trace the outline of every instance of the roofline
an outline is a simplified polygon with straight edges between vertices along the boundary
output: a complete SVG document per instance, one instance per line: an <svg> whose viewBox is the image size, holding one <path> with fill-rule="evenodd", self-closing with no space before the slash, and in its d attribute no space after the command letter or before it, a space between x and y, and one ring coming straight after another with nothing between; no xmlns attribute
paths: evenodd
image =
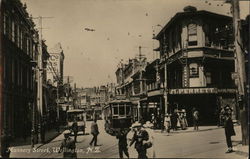
<svg viewBox="0 0 250 159"><path fill-rule="evenodd" d="M230 20L228 19L232 19L232 17L230 16L228 16L212 12L211 12L204 10L198 10L200 11L188 12L177 12L174 17L171 18L167 23L155 37L155 39L159 40L160 37L163 32L170 27L170 26L178 17L190 14L191 15L195 14L196 15L207 14L211 16L215 16L227 19Z"/></svg>

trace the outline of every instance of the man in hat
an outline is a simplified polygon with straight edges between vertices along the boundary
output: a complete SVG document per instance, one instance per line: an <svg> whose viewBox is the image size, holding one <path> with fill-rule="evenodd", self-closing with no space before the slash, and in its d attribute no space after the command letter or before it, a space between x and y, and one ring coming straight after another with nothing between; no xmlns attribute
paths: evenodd
<svg viewBox="0 0 250 159"><path fill-rule="evenodd" d="M199 130L198 126L199 122L199 114L198 110L196 110L195 106L192 111L193 120L194 130L198 131Z"/></svg>
<svg viewBox="0 0 250 159"><path fill-rule="evenodd" d="M71 128L74 134L74 139L76 143L77 141L78 127L78 126L77 122L76 117L74 120Z"/></svg>
<svg viewBox="0 0 250 159"><path fill-rule="evenodd" d="M171 124L170 121L170 115L167 113L165 116L164 121L164 125L165 129L163 130L166 130L169 136Z"/></svg>
<svg viewBox="0 0 250 159"><path fill-rule="evenodd" d="M89 144L91 147L94 142L94 146L97 146L97 137L99 133L97 122L97 120L95 117L94 120L91 125L91 133L93 136L93 137L90 143Z"/></svg>
<svg viewBox="0 0 250 159"><path fill-rule="evenodd" d="M148 133L149 137L149 140L148 141L144 143L144 145L147 149L151 147L152 145L152 151L149 151L149 153L150 157L148 158L155 158L155 154L154 143L154 131L152 130L153 124L149 121L147 121L146 124L143 125L143 126Z"/></svg>
<svg viewBox="0 0 250 159"><path fill-rule="evenodd" d="M124 131L126 130L122 128L116 137L119 141L118 140L119 155L121 159L123 159L123 151L124 153L127 157L128 159L129 157L129 155L127 145L127 136L128 132Z"/></svg>
<svg viewBox="0 0 250 159"><path fill-rule="evenodd" d="M135 148L138 153L138 159L146 159L148 158L146 154L147 154L147 148L150 148L146 146L148 145L145 145L145 141L148 141L149 137L148 132L146 130L142 129L142 127L141 123L137 122L132 125L133 128L136 128L136 130L133 137L131 143L130 141L130 146L132 146L135 142Z"/></svg>
<svg viewBox="0 0 250 159"><path fill-rule="evenodd" d="M64 133L64 135L65 139L62 141L59 152L58 153L64 152L63 153L63 157L66 158L76 158L77 156L75 150L76 147L74 139L70 138L70 136L71 132L68 130L67 129Z"/></svg>
<svg viewBox="0 0 250 159"><path fill-rule="evenodd" d="M231 136L235 136L236 135L233 124L231 117L232 109L228 106L225 107L225 112L224 117L225 115L225 121L224 125L225 131L226 140L228 148L228 151L227 149L226 153L230 153L233 152L232 142L231 140Z"/></svg>

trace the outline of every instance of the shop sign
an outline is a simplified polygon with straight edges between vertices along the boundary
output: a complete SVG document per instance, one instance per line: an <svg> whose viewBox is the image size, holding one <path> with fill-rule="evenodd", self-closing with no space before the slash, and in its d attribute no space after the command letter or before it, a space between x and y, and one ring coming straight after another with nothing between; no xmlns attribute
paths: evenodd
<svg viewBox="0 0 250 159"><path fill-rule="evenodd" d="M169 94L206 94L217 93L217 89L215 88L192 88L190 89L170 89Z"/></svg>
<svg viewBox="0 0 250 159"><path fill-rule="evenodd" d="M237 91L234 89L225 89L209 88L191 88L189 89L171 89L169 90L169 94L206 94L221 93L234 93Z"/></svg>

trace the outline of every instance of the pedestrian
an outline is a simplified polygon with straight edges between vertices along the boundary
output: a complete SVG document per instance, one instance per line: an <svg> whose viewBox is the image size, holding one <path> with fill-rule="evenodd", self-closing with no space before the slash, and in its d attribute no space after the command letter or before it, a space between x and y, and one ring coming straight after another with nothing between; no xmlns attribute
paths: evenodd
<svg viewBox="0 0 250 159"><path fill-rule="evenodd" d="M127 157L128 159L129 157L129 155L127 145L127 138L128 130L126 133L125 129L122 128L116 137L118 140L119 156L121 159L123 159L123 152Z"/></svg>
<svg viewBox="0 0 250 159"><path fill-rule="evenodd" d="M77 121L75 118L71 127L72 130L74 134L74 139L76 143L77 141L78 127Z"/></svg>
<svg viewBox="0 0 250 159"><path fill-rule="evenodd" d="M178 110L176 109L174 109L174 112L172 116L172 121L173 125L172 123L173 129L175 131L177 131L177 127L178 117Z"/></svg>
<svg viewBox="0 0 250 159"><path fill-rule="evenodd" d="M165 132L166 130L168 134L166 135L169 135L170 131L171 124L170 121L170 115L168 113L165 115L164 122Z"/></svg>
<svg viewBox="0 0 250 159"><path fill-rule="evenodd" d="M228 149L226 152L226 153L230 153L233 152L232 142L231 140L231 136L235 136L236 135L233 124L231 117L231 110L229 106L226 106L225 108L225 112L224 117L225 115L224 121L225 119L224 127L225 131L226 141Z"/></svg>
<svg viewBox="0 0 250 159"><path fill-rule="evenodd" d="M71 132L68 130L67 129L64 133L64 137L65 137L61 144L58 154L59 153L63 152L63 158L77 158L77 155L75 149L76 148L75 141L71 138L70 137Z"/></svg>
<svg viewBox="0 0 250 159"><path fill-rule="evenodd" d="M181 129L184 130L187 128L187 123L186 119L185 115L186 117L185 113L185 109L182 109L181 113L180 111L180 116L179 117Z"/></svg>
<svg viewBox="0 0 250 159"><path fill-rule="evenodd" d="M194 106L192 113L193 111L192 117L193 115L193 120L194 130L197 130L198 132L199 128L198 129L199 121L199 113Z"/></svg>
<svg viewBox="0 0 250 159"><path fill-rule="evenodd" d="M45 142L45 138L46 128L46 123L45 118L42 119L41 130L41 141L44 145Z"/></svg>
<svg viewBox="0 0 250 159"><path fill-rule="evenodd" d="M10 156L11 151L10 148L10 136L4 131L2 136L1 137L1 147L2 145L1 149L1 153L0 155L3 155L0 157L5 158L9 158Z"/></svg>
<svg viewBox="0 0 250 159"><path fill-rule="evenodd" d="M153 123L153 126L155 129L156 125L156 119L154 114L152 112L151 117L152 115L151 119L151 123Z"/></svg>
<svg viewBox="0 0 250 159"><path fill-rule="evenodd" d="M141 123L137 122L136 122L131 126L134 128L136 128L136 130L134 134L131 143L130 141L130 146L132 146L135 142L135 148L138 153L138 159L145 159L149 158L147 156L147 149L151 147L152 146L152 142L151 144L148 142L147 144L148 139L149 140L149 136L147 131L143 129L142 130L142 126Z"/></svg>
<svg viewBox="0 0 250 159"><path fill-rule="evenodd" d="M60 123L58 118L57 117L55 122L56 126L56 129L59 134L60 132Z"/></svg>
<svg viewBox="0 0 250 159"><path fill-rule="evenodd" d="M94 142L94 146L97 146L97 137L99 133L97 122L97 120L95 117L94 120L91 125L91 133L93 136L93 137L90 143L89 144L91 147Z"/></svg>
<svg viewBox="0 0 250 159"><path fill-rule="evenodd" d="M150 155L152 155L148 158L155 158L156 157L155 153L154 140L154 131L152 130L153 124L149 121L147 121L146 124L143 125L143 126L148 133L149 137L149 139L147 143L151 143L152 145L152 151L149 152L151 152Z"/></svg>

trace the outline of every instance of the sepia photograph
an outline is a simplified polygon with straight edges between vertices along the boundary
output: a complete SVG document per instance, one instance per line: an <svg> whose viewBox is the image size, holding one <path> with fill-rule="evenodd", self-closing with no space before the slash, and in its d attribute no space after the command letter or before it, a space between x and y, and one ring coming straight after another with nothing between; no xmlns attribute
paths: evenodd
<svg viewBox="0 0 250 159"><path fill-rule="evenodd" d="M200 158L215 159L249 159L249 90L250 10L250 0L244 0L0 0L0 158L134 158L140 159L177 158L196 159Z"/></svg>

